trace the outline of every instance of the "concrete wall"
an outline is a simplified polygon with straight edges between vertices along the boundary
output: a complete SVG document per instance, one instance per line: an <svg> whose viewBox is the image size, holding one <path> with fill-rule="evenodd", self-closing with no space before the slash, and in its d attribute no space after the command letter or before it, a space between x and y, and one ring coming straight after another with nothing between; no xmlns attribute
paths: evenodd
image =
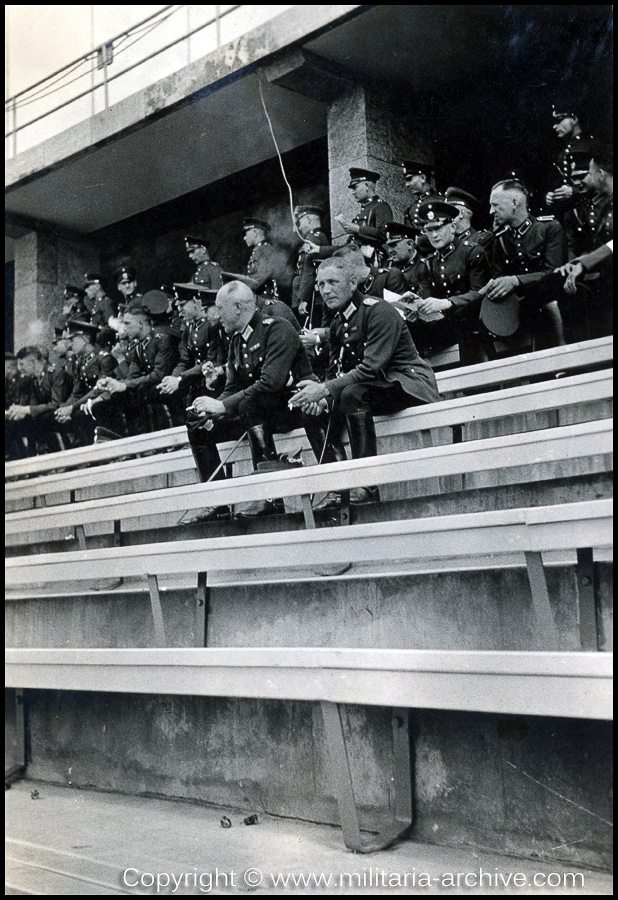
<svg viewBox="0 0 618 900"><path fill-rule="evenodd" d="M27 693L32 755L27 777L83 788L194 799L223 807L332 823L338 822L329 776L329 762L318 704L178 697L32 691ZM611 732L609 723L515 717L424 710L413 714L415 817L411 840L490 849L525 857L605 867L610 864L611 845L609 775L611 764ZM376 831L388 809L391 768L390 715L384 708L347 707L344 720L362 825Z"/></svg>

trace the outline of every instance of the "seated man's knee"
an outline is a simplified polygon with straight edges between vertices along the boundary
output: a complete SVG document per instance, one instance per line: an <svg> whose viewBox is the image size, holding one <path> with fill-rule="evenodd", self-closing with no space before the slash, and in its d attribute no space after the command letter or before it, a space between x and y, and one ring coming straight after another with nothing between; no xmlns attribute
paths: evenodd
<svg viewBox="0 0 618 900"><path fill-rule="evenodd" d="M353 384L344 387L339 396L339 405L341 412L345 415L356 412L363 411L367 411L369 407L365 397L365 391L363 386Z"/></svg>

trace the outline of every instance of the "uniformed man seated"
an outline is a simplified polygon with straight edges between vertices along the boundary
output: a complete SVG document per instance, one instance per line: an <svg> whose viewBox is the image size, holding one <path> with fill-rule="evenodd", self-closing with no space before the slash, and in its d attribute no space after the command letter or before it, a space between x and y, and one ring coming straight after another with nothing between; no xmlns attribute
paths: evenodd
<svg viewBox="0 0 618 900"><path fill-rule="evenodd" d="M239 281L249 287L252 292L256 295L256 302L258 309L266 315L275 316L283 318L291 324L297 332L300 330L300 324L297 317L288 305L275 297L267 296L259 293L259 283L256 279L246 275L228 272L222 272L222 281L224 285L235 281Z"/></svg>
<svg viewBox="0 0 618 900"><path fill-rule="evenodd" d="M198 284L213 290L217 290L221 285L221 266L215 261L211 259L208 247L208 241L204 238L191 235L185 236L185 245L190 260L195 264L196 268L191 277L191 283Z"/></svg>
<svg viewBox="0 0 618 900"><path fill-rule="evenodd" d="M302 425L301 412L288 406L296 383L315 378L298 334L287 321L279 317L266 315L257 308L255 295L249 286L239 281L231 281L219 290L216 301L222 324L230 339L225 388L219 397L198 396L193 402L187 422L188 435L201 482L225 477L216 443L238 439L245 431L248 435L254 467L258 470L283 468L287 465L279 459L273 439L273 432L286 432ZM260 501L236 513L237 517L250 518L283 509L281 501ZM188 522L230 517L229 507L204 508Z"/></svg>
<svg viewBox="0 0 618 900"><path fill-rule="evenodd" d="M459 209L459 214L454 223L456 239L465 240L481 245L486 252L493 239L493 232L485 230L479 231L472 226L472 218L479 210L481 205L479 200L473 195L468 192L456 187L450 187L446 189L445 200Z"/></svg>
<svg viewBox="0 0 618 900"><path fill-rule="evenodd" d="M346 233L350 235L349 241L360 247L366 244L384 240L383 226L394 218L389 204L378 196L376 185L381 176L377 172L357 167L353 167L349 169L350 175L349 189L353 191L354 198L358 203L360 208L358 213L351 221L343 214L338 214L335 218ZM379 267L385 261L381 258L374 260Z"/></svg>
<svg viewBox="0 0 618 900"><path fill-rule="evenodd" d="M257 218L244 218L242 226L245 243L251 252L246 267L246 275L256 281L258 294L265 297L278 298L278 288L276 279L278 266L274 249L267 236L271 229L270 225L264 220Z"/></svg>
<svg viewBox="0 0 618 900"><path fill-rule="evenodd" d="M423 262L416 246L416 242L419 232L411 226L394 222L388 222L385 226L385 245L391 268L397 268L402 274L407 291L414 291L418 290L420 272Z"/></svg>
<svg viewBox="0 0 618 900"><path fill-rule="evenodd" d="M134 435L171 426L169 414L156 387L173 369L178 359L175 343L169 334L161 333L153 329L150 312L146 308L136 307L127 310L122 318L129 342L127 354L128 371L126 377L121 379L108 376L101 378L96 387L104 392L97 401L95 416L99 416L99 406L101 402L113 403L125 415L129 432Z"/></svg>
<svg viewBox="0 0 618 900"><path fill-rule="evenodd" d="M68 440L68 429L54 420L54 412L69 397L73 381L64 369L57 368L47 362L47 355L41 348L34 346L27 346L18 350L17 357L19 373L24 376L23 389L16 400L5 413L5 426L8 442L14 447L24 447L24 455L59 450L57 440L54 435L63 434ZM27 443L29 451L25 450L24 439Z"/></svg>
<svg viewBox="0 0 618 900"><path fill-rule="evenodd" d="M95 435L95 422L93 416L88 411L88 401L99 396L100 392L96 387L101 378L113 375L117 367L117 362L110 352L96 343L98 333L105 337L104 332L99 332L96 326L78 321L70 321L67 327L74 361L73 386L70 396L55 412L54 416L57 423L68 426L72 431L75 438L74 445L85 446L93 444ZM117 436L121 436L123 429L110 407L102 407L100 425L111 431Z"/></svg>
<svg viewBox="0 0 618 900"><path fill-rule="evenodd" d="M565 344L562 320L558 304L559 291L555 281L544 277L567 262L567 245L564 230L553 216L535 217L528 212L528 193L520 180L508 179L493 185L490 198L490 209L497 227L491 247L490 262L491 278L483 289L484 298L480 316L488 331L500 337L510 337L520 329L530 331L536 349Z"/></svg>
<svg viewBox="0 0 618 900"><path fill-rule="evenodd" d="M421 297L414 305L413 312L406 314L414 340L426 354L438 352L458 343L462 365L485 361L492 351L488 341L479 325L479 316L482 300L481 289L485 286L489 273L488 259L482 247L467 239L456 240L455 223L459 214L459 207L449 203L438 195L421 204L418 210L418 217L423 226L423 231L434 250L420 269L418 293Z"/></svg>
<svg viewBox="0 0 618 900"><path fill-rule="evenodd" d="M89 316L85 301L85 291L77 286L68 283L64 285L63 296L63 304L61 314L58 319L57 324L60 329L64 329L70 319L75 319L84 320Z"/></svg>
<svg viewBox="0 0 618 900"><path fill-rule="evenodd" d="M439 400L439 395L434 374L428 363L420 357L402 317L392 305L381 299L362 296L357 287L357 272L347 259L335 258L322 262L318 270L318 285L324 301L334 314L329 335L331 362L325 383L300 381L299 390L292 399L292 405L317 418L324 436L318 461L331 462L340 458L339 446L343 427L347 428L352 457L356 459L377 455L377 442L373 416L397 412L409 407ZM378 489L373 486L350 491L350 502L360 503L379 499ZM316 504L316 508L321 509L340 503L340 494L332 492Z"/></svg>
<svg viewBox="0 0 618 900"><path fill-rule="evenodd" d="M185 402L185 407L192 402L195 397L206 392L217 395L223 386L227 356L227 343L224 338L219 322L208 316L204 303L211 304L216 296L216 292L199 285L178 284L174 285L176 295L176 304L184 324L182 331L179 352L181 357L170 375L165 376L158 386L158 390L164 395L180 394Z"/></svg>

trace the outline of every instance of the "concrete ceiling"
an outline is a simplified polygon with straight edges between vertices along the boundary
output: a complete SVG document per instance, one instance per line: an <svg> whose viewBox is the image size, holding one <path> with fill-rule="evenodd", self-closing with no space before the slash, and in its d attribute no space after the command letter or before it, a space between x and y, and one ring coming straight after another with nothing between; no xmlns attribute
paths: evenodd
<svg viewBox="0 0 618 900"><path fill-rule="evenodd" d="M83 234L87 234L195 190L274 156L276 152L261 102L257 74L251 74L142 127L6 192L6 211L14 215L47 222ZM263 80L263 94L282 154L326 134L326 109L324 105L269 84Z"/></svg>
<svg viewBox="0 0 618 900"><path fill-rule="evenodd" d="M430 100L439 85L449 96L450 84L467 78L482 94L473 114L482 116L488 88L497 103L507 107L518 91L517 77L534 69L527 88L536 92L537 82L545 92L538 104L549 110L553 92L564 80L565 47L578 47L571 37L581 25L594 20L594 29L607 28L608 6L541 6L465 5L409 6L369 6L357 17L335 24L329 31L305 43L306 48L370 84L373 79L380 90L391 87L402 99L411 91ZM171 200L273 157L276 153L259 98L257 74L249 74L159 118L145 121L144 125L7 190L6 211L28 219L41 220L85 235ZM326 105L263 81L265 97L282 153L326 135ZM514 80L500 79L505 59L513 60L522 45L534 52L523 60ZM536 50L548 60L536 62ZM571 63L575 85L579 76Z"/></svg>

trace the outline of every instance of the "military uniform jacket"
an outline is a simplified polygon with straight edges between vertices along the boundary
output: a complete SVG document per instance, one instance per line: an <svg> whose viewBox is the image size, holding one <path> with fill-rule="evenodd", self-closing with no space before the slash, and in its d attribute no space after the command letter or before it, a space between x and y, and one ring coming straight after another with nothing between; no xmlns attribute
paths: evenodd
<svg viewBox="0 0 618 900"><path fill-rule="evenodd" d="M301 327L298 319L287 304L277 299L269 297L256 296L256 307L267 316L275 316L284 319L290 323L298 333Z"/></svg>
<svg viewBox="0 0 618 900"><path fill-rule="evenodd" d="M271 244L266 241L262 241L253 248L252 252L247 264L247 270L246 274L257 282L257 289L260 294L267 295L276 295L276 284L275 280L276 272L276 263L275 252Z"/></svg>
<svg viewBox="0 0 618 900"><path fill-rule="evenodd" d="M594 246L595 248L613 239L613 196L598 195L593 198L590 211L590 224L594 234Z"/></svg>
<svg viewBox="0 0 618 900"><path fill-rule="evenodd" d="M452 242L447 247L437 251L425 261L421 274L418 292L422 298L431 297L451 300L452 307L444 311L445 318L456 312L457 308L462 308L481 300L480 290L489 280L489 265L485 251L477 244L465 240Z"/></svg>
<svg viewBox="0 0 618 900"><path fill-rule="evenodd" d="M436 192L430 189L422 194L418 195L416 200L407 209L404 215L404 223L418 230L422 230L423 224L418 215L418 209L422 203Z"/></svg>
<svg viewBox="0 0 618 900"><path fill-rule="evenodd" d="M175 340L168 334L161 333L157 331L152 331L147 337L139 341L133 342L129 345L128 358L129 368L126 383L128 389L135 390L144 390L159 384L164 377L171 373L177 360L177 351Z"/></svg>
<svg viewBox="0 0 618 900"><path fill-rule="evenodd" d="M396 309L386 301L371 297L365 297L357 290L348 303L336 313L330 327L329 339L331 364L328 371L326 384L332 396L337 400L346 386L361 383L391 384L398 381L405 392L423 402L433 402L440 398L434 374L428 363L420 357L404 321Z"/></svg>
<svg viewBox="0 0 618 900"><path fill-rule="evenodd" d="M292 283L292 309L297 308L302 301L310 305L312 299L316 280L316 268L314 262L315 256L311 255L300 249L297 256L295 272ZM324 231L315 228L306 235L305 240L322 247L330 246L329 240Z"/></svg>
<svg viewBox="0 0 618 900"><path fill-rule="evenodd" d="M407 290L405 279L400 269L396 267L388 268L379 268L375 266L371 266L369 275L363 282L358 285L358 288L363 295L383 298L385 289L401 295Z"/></svg>
<svg viewBox="0 0 618 900"><path fill-rule="evenodd" d="M221 276L222 268L218 263L212 260L206 260L197 267L192 278L192 283L201 285L214 290L218 290L223 284Z"/></svg>
<svg viewBox="0 0 618 900"><path fill-rule="evenodd" d="M577 257L592 250L596 245L596 238L594 224L593 199L589 196L579 196L577 203L565 212L562 218L562 225L566 235L569 258Z"/></svg>
<svg viewBox="0 0 618 900"><path fill-rule="evenodd" d="M78 360L73 375L74 380L72 393L66 405L78 406L95 387L99 378L113 375L118 365L116 359L107 351L93 349L88 355Z"/></svg>
<svg viewBox="0 0 618 900"><path fill-rule="evenodd" d="M573 154L579 152L579 145L583 142L585 143L590 140L583 134L579 134L573 138L559 154L557 160L557 167L561 170L563 177L562 184L571 184L571 180L574 172L577 169L578 165Z"/></svg>
<svg viewBox="0 0 618 900"><path fill-rule="evenodd" d="M262 394L286 394L301 379L316 380L308 358L298 335L288 322L280 318L267 316L257 310L243 331L232 336L228 355L226 383L220 398L229 414L233 415L242 399Z"/></svg>
<svg viewBox="0 0 618 900"><path fill-rule="evenodd" d="M201 366L210 360L215 366L225 366L227 354L218 324L210 322L205 315L198 319L186 324L183 330L180 343L180 358L171 375L178 377L182 375L182 381L191 381L202 376Z"/></svg>
<svg viewBox="0 0 618 900"><path fill-rule="evenodd" d="M402 275L406 285L406 290L417 291L420 283L421 274L424 268L424 260L417 255L412 261L406 263L402 262L397 262L393 263L393 268L398 268Z"/></svg>
<svg viewBox="0 0 618 900"><path fill-rule="evenodd" d="M567 262L567 245L565 232L560 224L552 217L539 217L528 216L518 228L510 226L496 233L491 253L490 264L492 278L507 275L516 275L522 285L532 284L541 280L544 274L551 272Z"/></svg>
<svg viewBox="0 0 618 900"><path fill-rule="evenodd" d="M40 376L32 378L30 384L30 394L28 402L31 418L37 418L48 412L52 412L63 405L71 392L72 380L68 374L63 369L59 369L52 365L46 365Z"/></svg>
<svg viewBox="0 0 618 900"><path fill-rule="evenodd" d="M85 297L84 304L87 310L87 319L91 324L96 325L100 328L107 327L109 318L115 315L114 305L111 299L105 295L92 301Z"/></svg>
<svg viewBox="0 0 618 900"><path fill-rule="evenodd" d="M470 228L455 237L460 241L466 241L481 246L487 253L494 238L493 232L487 230L479 231L473 228Z"/></svg>
<svg viewBox="0 0 618 900"><path fill-rule="evenodd" d="M360 211L351 222L359 226L359 233L353 236L353 240L360 245L368 241L370 242L380 240L384 237L383 226L388 222L393 220L393 214L390 205L376 195L360 203Z"/></svg>

